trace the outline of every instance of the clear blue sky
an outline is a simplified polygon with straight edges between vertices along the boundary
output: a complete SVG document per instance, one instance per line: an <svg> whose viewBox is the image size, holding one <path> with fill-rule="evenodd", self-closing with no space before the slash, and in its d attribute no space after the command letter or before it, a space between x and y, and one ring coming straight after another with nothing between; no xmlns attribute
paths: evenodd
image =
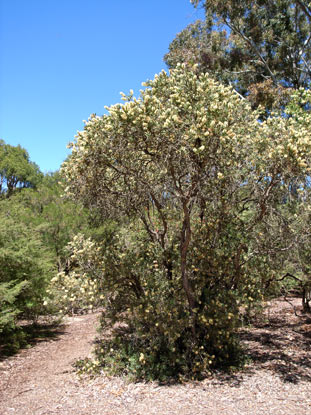
<svg viewBox="0 0 311 415"><path fill-rule="evenodd" d="M43 172L54 171L58 169L68 153L66 146L83 127L83 120L88 118L91 113L104 114L104 106L120 102L120 91L127 93L132 88L137 97L142 82L153 77L157 73L166 68L163 57L175 35L190 23L201 17L203 13L194 9L189 0L19 0L0 0L0 137L7 143L13 145L19 144L28 150L31 160L37 163Z"/></svg>

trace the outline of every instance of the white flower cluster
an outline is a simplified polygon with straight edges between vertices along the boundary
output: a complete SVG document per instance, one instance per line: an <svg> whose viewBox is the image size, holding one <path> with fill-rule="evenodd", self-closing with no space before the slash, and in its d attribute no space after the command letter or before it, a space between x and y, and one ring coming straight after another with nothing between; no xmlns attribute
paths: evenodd
<svg viewBox="0 0 311 415"><path fill-rule="evenodd" d="M82 312L93 309L102 305L104 298L101 292L101 287L102 279L95 274L97 270L96 265L99 261L98 250L94 242L89 239L85 239L83 235L77 235L68 245L68 249L70 253L70 261L74 264L72 269L69 273L61 272L52 278L48 292L50 296L51 300L46 300L46 306L50 301L62 314Z"/></svg>

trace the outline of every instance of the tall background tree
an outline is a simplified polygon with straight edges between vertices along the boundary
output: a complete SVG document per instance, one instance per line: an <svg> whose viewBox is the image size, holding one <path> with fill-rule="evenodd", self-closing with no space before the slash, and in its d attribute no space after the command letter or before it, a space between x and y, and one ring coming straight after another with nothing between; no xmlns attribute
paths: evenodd
<svg viewBox="0 0 311 415"><path fill-rule="evenodd" d="M177 62L198 63L198 71L207 72L222 82L229 83L242 95L250 100L254 106L262 105L269 110L276 107L284 106L288 98L287 89L293 89L306 88L310 86L311 67L311 10L309 1L301 1L277 0L276 1L262 0L227 1L191 0L196 7L203 7L205 11L205 21L199 21L190 25L175 37L169 48L169 53L165 56L165 60L169 67L175 67Z"/></svg>
<svg viewBox="0 0 311 415"><path fill-rule="evenodd" d="M28 152L20 146L12 146L6 143L2 140L0 140L0 193L10 197L16 189L27 188L34 188L39 184L43 177L43 175L40 171L38 166L34 162L30 161Z"/></svg>

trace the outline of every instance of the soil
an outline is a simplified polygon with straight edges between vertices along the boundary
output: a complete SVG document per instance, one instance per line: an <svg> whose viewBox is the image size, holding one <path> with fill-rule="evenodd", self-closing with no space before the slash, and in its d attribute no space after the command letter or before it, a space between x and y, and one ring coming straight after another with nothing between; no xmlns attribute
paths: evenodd
<svg viewBox="0 0 311 415"><path fill-rule="evenodd" d="M78 377L73 367L75 360L91 356L93 341L95 339L98 313L68 318L64 324L54 329L53 336L38 336L31 349L24 349L14 356L0 360L0 415L39 415L48 414L77 415L150 415L155 414L166 415L170 414L187 415L271 415L311 415L311 317L301 313L299 298L290 300L296 308L297 316L291 304L280 299L269 304L264 314L251 328L247 327L241 329L241 337L245 348L250 358L250 362L243 371L232 375L217 373L201 382L189 382L184 384L162 385L155 383L128 383L125 379L108 377L103 375L93 379Z"/></svg>

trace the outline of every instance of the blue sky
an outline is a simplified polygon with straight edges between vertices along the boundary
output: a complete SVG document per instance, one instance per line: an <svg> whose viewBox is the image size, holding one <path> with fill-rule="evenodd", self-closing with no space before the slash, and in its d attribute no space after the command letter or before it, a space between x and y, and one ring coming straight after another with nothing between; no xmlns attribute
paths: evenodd
<svg viewBox="0 0 311 415"><path fill-rule="evenodd" d="M119 0L115 2L108 0L0 0L0 137L7 143L13 145L19 144L29 152L31 160L37 163L43 172L56 171L68 154L66 146L83 127L83 122L91 113L104 114L104 106L120 102L120 91L127 93L132 88L137 97L142 82L153 77L157 73L166 68L163 57L175 35L190 23L203 16L202 11L195 10L188 0Z"/></svg>

